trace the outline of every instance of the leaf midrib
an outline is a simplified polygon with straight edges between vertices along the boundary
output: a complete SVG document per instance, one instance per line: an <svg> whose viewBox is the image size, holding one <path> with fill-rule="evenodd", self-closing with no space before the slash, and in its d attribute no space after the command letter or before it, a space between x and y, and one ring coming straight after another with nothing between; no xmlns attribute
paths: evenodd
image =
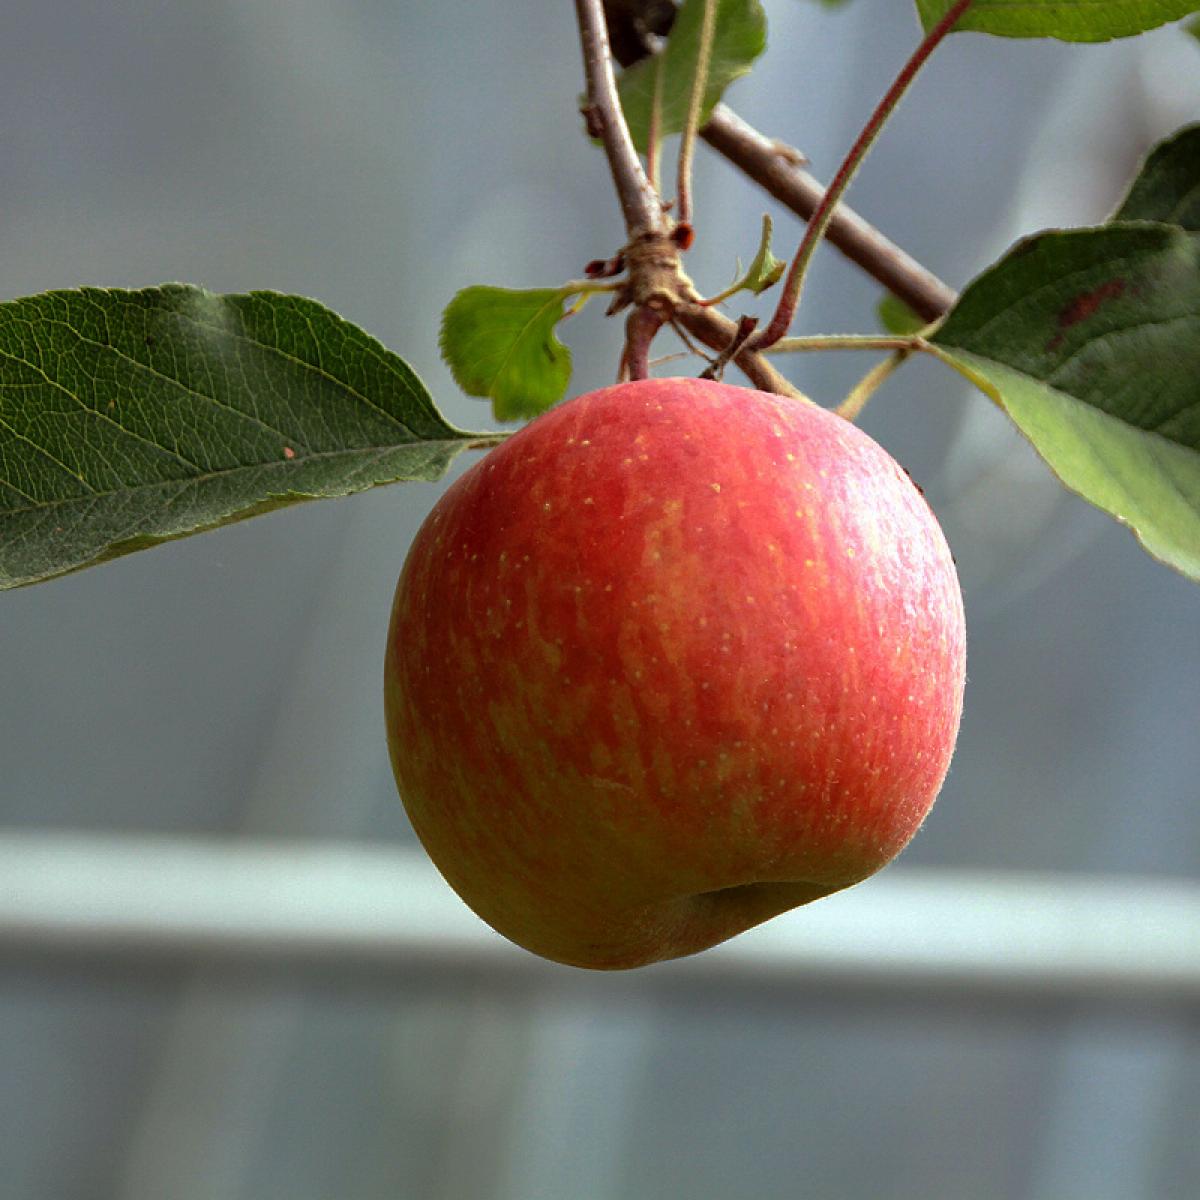
<svg viewBox="0 0 1200 1200"><path fill-rule="evenodd" d="M45 511L74 504L90 503L120 495L136 496L140 492L171 486L187 487L215 481L242 471L292 470L315 461L334 460L341 456L367 455L382 459L386 454L410 448L438 448L465 444L469 439L459 436L381 446L368 446L317 452L293 458L252 464L240 464L185 478L169 478L70 497L46 501L19 508L0 509L0 520L13 516ZM267 495L275 496L307 494L299 492L276 492Z"/></svg>

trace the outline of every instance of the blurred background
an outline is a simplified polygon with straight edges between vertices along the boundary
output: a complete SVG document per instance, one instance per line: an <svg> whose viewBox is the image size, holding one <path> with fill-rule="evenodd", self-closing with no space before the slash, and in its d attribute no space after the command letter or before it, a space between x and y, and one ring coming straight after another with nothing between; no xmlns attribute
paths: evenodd
<svg viewBox="0 0 1200 1200"><path fill-rule="evenodd" d="M1129 533L1061 490L998 414L944 370L913 362L874 400L861 421L923 484L960 562L971 638L963 735L947 786L920 836L883 876L695 959L624 975L592 975L539 963L474 921L420 857L390 779L380 713L382 645L392 589L409 540L442 488L415 484L279 513L0 598L0 1196L5 1200L804 1200L1195 1200L1200 1175L1200 591L1146 556ZM602 156L582 138L575 106L582 75L569 4L416 4L395 0L8 0L0 49L0 257L4 298L83 283L131 287L182 279L224 292L266 287L316 296L406 357L457 424L485 427L487 408L460 395L436 354L439 310L462 285L550 286L618 248L622 234ZM942 47L851 191L853 206L957 288L1025 231L1103 219L1149 145L1200 112L1200 45L1173 29L1090 49L963 36ZM745 119L803 149L825 179L918 35L911 3L857 0L834 13L802 0L768 0L770 51L726 99ZM760 213L774 212L779 254L794 246L799 224L702 147L691 271L703 290L717 291L754 252ZM879 289L828 248L819 255L797 331L870 331ZM620 332L591 306L565 328L581 391L613 378ZM804 390L834 404L870 362L828 354L791 368Z"/></svg>

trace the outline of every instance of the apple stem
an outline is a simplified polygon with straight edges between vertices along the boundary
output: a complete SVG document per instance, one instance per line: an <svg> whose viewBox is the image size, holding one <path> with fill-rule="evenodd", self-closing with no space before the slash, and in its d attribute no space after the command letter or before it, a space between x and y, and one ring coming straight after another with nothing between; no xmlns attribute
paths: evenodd
<svg viewBox="0 0 1200 1200"><path fill-rule="evenodd" d="M809 223L789 271L779 303L770 323L751 343L755 349L762 350L772 345L784 336L793 319L798 306L805 276L817 246L829 225L836 207L886 122L926 61L974 1L958 0L925 37L901 70L873 112L843 162Z"/></svg>
<svg viewBox="0 0 1200 1200"><path fill-rule="evenodd" d="M634 309L626 321L626 342L619 375L620 380L643 380L649 378L649 352L652 341L664 322L663 316L648 305Z"/></svg>

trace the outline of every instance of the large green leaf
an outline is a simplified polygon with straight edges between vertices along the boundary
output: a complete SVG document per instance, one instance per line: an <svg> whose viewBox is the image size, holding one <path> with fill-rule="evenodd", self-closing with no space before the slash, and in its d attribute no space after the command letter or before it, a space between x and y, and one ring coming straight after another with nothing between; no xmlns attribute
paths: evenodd
<svg viewBox="0 0 1200 1200"><path fill-rule="evenodd" d="M440 339L442 354L460 387L469 395L491 399L495 418L504 422L535 416L561 399L569 383L572 368L570 352L556 336L555 329L564 316L564 302L571 292L560 289L513 290L479 285L458 292L443 312Z"/></svg>
<svg viewBox="0 0 1200 1200"><path fill-rule="evenodd" d="M303 500L339 496L395 480L436 479L473 437L447 424L412 369L373 338L312 300L279 294L218 295L185 284L135 291L87 289L46 293L0 304L0 588L46 580L136 550Z"/></svg>
<svg viewBox="0 0 1200 1200"><path fill-rule="evenodd" d="M932 340L939 354L993 395L1067 486L1129 526L1153 555L1200 581L1200 235L1167 225L1119 224L1099 228L1040 234L1022 243L970 285Z"/></svg>
<svg viewBox="0 0 1200 1200"><path fill-rule="evenodd" d="M1196 0L976 0L955 26L956 30L971 30L1012 37L1046 37L1079 42L1093 42L1134 35L1199 11ZM925 31L932 29L953 7L955 0L916 0L917 9Z"/></svg>
<svg viewBox="0 0 1200 1200"><path fill-rule="evenodd" d="M1146 220L1176 225L1194 232L1200 230L1200 123L1184 127L1151 151L1113 220L1118 221Z"/></svg>
<svg viewBox="0 0 1200 1200"><path fill-rule="evenodd" d="M620 98L637 149L645 152L658 71L661 102L661 137L680 132L685 125L698 52L704 0L683 0L663 51L633 64L622 73L618 81ZM702 124L728 87L736 79L747 73L766 45L766 19L758 0L718 0L714 34L714 47L707 77L701 120Z"/></svg>

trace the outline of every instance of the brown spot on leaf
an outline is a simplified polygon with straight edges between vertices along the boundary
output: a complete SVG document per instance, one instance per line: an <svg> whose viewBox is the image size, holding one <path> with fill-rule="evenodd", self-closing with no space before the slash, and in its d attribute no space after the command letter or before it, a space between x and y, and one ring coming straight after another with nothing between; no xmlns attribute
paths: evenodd
<svg viewBox="0 0 1200 1200"><path fill-rule="evenodd" d="M1091 291L1079 294L1060 310L1057 316L1058 332L1047 344L1046 351L1053 352L1061 346L1066 330L1092 317L1105 302L1120 297L1126 290L1126 280L1119 278L1107 281Z"/></svg>

